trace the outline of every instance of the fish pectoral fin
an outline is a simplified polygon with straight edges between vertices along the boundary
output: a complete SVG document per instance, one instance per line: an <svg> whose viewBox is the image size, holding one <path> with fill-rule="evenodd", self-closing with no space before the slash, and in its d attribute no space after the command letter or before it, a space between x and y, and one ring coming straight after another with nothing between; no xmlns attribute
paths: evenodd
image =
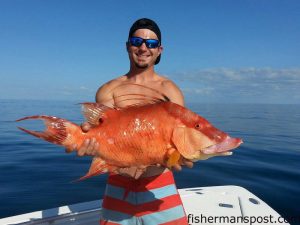
<svg viewBox="0 0 300 225"><path fill-rule="evenodd" d="M109 110L113 110L113 109L109 107L102 104L86 102L87 103L81 103L82 107L82 112L87 121L91 124L95 126L95 125L99 125L99 122L101 118L105 118L105 112Z"/></svg>
<svg viewBox="0 0 300 225"><path fill-rule="evenodd" d="M94 176L114 171L117 168L115 167L110 165L105 162L106 161L99 157L94 157L89 170L87 174L79 179L78 181L80 181L91 177Z"/></svg>
<svg viewBox="0 0 300 225"><path fill-rule="evenodd" d="M170 149L168 154L170 154L166 164L167 164L168 169L169 168L172 168L173 166L178 164L179 161L181 156L179 152L176 149L172 148L171 151Z"/></svg>

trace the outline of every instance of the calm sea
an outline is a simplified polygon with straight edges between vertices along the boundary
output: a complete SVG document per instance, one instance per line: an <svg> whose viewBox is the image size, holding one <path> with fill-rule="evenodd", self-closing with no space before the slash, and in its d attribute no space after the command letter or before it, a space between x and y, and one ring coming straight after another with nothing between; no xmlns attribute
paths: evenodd
<svg viewBox="0 0 300 225"><path fill-rule="evenodd" d="M244 144L234 152L232 157L217 157L196 163L193 169L185 169L175 175L178 188L201 186L232 185L242 186L251 191L270 205L284 217L300 216L300 105L281 105L243 104L228 105L214 104L191 104L187 106L206 118L216 126L234 136L243 138ZM28 115L45 114L66 118L77 123L81 123L83 119L80 113L80 106L74 102L52 101L40 101L0 100L0 218L8 216L70 204L98 199L102 198L106 180L106 175L95 177L82 182L71 183L87 172L91 159L87 157L75 157L75 154L65 154L63 148L48 143L21 132L15 126L20 125L30 129L42 129L41 123L36 123L24 121L17 124L14 120Z"/></svg>

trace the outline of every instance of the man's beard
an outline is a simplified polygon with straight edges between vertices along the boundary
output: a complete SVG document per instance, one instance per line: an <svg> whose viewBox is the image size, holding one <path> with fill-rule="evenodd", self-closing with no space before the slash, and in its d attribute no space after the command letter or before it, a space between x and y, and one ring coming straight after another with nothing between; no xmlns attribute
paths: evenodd
<svg viewBox="0 0 300 225"><path fill-rule="evenodd" d="M144 64L140 65L139 63L135 63L135 66L140 69L144 69L148 67L149 65L148 64Z"/></svg>

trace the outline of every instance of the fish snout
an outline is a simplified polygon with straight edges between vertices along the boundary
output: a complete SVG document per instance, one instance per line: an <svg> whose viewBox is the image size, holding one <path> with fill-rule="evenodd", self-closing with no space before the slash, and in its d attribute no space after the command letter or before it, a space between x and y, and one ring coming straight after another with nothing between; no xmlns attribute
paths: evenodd
<svg viewBox="0 0 300 225"><path fill-rule="evenodd" d="M203 150L202 152L206 154L215 154L227 152L234 149L238 147L243 143L242 139L238 138L233 138L229 136L227 136L223 141L219 143L212 146L210 146L204 149Z"/></svg>

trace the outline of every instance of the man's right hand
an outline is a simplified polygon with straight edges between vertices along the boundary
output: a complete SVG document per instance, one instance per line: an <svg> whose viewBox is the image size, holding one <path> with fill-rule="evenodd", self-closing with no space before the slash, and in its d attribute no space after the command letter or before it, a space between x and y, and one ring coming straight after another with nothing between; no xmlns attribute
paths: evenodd
<svg viewBox="0 0 300 225"><path fill-rule="evenodd" d="M66 148L65 151L68 153L70 153L76 150L78 156L95 156L99 147L99 143L97 142L95 138L91 138L93 139L86 139L80 147L79 149L77 145L78 144L75 144L71 146ZM87 132L91 129L92 125L90 123L86 122L85 122L81 124L81 128L83 132Z"/></svg>

